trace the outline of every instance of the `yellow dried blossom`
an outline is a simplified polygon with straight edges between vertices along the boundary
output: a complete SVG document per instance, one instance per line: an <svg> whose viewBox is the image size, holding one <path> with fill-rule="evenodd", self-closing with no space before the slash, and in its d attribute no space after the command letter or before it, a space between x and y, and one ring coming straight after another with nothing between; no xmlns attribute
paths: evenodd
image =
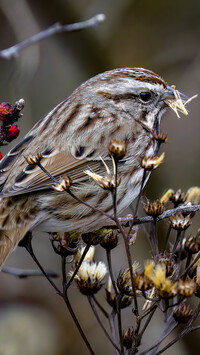
<svg viewBox="0 0 200 355"><path fill-rule="evenodd" d="M194 205L199 204L200 202L200 187L195 186L197 187L192 187L189 189L188 190L186 194L186 199L185 204L190 203Z"/></svg>
<svg viewBox="0 0 200 355"><path fill-rule="evenodd" d="M153 270L155 266L155 262L153 260L150 260L146 261L144 269L144 275L150 278L151 278L151 276L153 272Z"/></svg>

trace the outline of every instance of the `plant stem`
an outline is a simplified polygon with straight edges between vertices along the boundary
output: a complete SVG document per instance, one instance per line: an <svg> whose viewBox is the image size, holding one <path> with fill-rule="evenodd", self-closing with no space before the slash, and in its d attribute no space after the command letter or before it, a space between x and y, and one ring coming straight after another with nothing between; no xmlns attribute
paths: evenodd
<svg viewBox="0 0 200 355"><path fill-rule="evenodd" d="M62 269L62 278L63 292L63 296L65 303L76 326L80 334L88 349L90 353L90 354L95 355L94 351L93 351L89 342L83 331L77 318L73 310L70 302L68 297L67 290L68 292L66 281L66 257L64 256L61 257Z"/></svg>
<svg viewBox="0 0 200 355"><path fill-rule="evenodd" d="M75 276L76 276L77 273L86 255L89 250L90 247L91 246L87 245L86 246L76 267L71 277L67 283L66 286L66 288L70 288L69 287L73 281Z"/></svg>
<svg viewBox="0 0 200 355"><path fill-rule="evenodd" d="M117 350L121 355L123 353L120 353L120 350L114 342L108 333L102 322L94 305L94 301L92 296L90 296L92 295L88 296L88 300L92 310L99 324L104 332L106 336L112 344Z"/></svg>

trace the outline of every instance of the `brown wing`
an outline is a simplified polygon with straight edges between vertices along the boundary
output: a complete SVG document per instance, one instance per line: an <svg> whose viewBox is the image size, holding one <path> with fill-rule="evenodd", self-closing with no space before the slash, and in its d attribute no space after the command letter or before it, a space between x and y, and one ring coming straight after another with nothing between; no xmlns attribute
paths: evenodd
<svg viewBox="0 0 200 355"><path fill-rule="evenodd" d="M28 165L25 159L22 155L12 164L12 155L9 155L0 167L1 170L4 170L4 182L2 178L4 185L0 197L17 195L51 188L53 182L51 178L36 165ZM62 152L50 152L47 155L44 151L41 163L42 165L54 178L59 179L59 177L69 176L74 183L87 181L89 177L84 172L87 168L98 174L105 175L105 168L97 152L93 158L88 158L78 159L68 153ZM108 155L105 158L109 165L110 159ZM88 150L87 155L89 156L93 153ZM17 170L17 174L13 173ZM9 175L8 167L10 171Z"/></svg>

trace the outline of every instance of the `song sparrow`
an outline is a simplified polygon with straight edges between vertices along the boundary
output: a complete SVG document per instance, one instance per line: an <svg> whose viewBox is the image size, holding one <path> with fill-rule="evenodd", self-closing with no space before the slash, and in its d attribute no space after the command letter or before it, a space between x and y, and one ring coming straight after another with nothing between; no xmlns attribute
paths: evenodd
<svg viewBox="0 0 200 355"><path fill-rule="evenodd" d="M19 144L10 151L1 162L0 169L1 198L0 203L0 265L29 230L35 229L48 232L77 230L85 232L97 229L110 222L102 215L82 204L65 192L58 192L52 189L52 180L35 164L29 165L24 158L30 154L35 155L39 153L42 155L41 164L56 178L67 175L72 179L71 191L87 203L111 214L113 213L112 197L110 191L102 189L84 172L88 169L103 176L107 174L102 158L112 170L111 158L108 151L108 145L114 139L126 142L126 155L119 163L118 172L121 179L117 192L118 214L129 205L139 193L143 172L139 162L142 156L151 156L157 153L158 143L154 134L159 132L160 120L167 106L167 99L176 99L174 95L176 90L168 85L160 76L148 70L140 68L125 68L109 71L94 77L83 84L67 99L61 103L35 125Z"/></svg>

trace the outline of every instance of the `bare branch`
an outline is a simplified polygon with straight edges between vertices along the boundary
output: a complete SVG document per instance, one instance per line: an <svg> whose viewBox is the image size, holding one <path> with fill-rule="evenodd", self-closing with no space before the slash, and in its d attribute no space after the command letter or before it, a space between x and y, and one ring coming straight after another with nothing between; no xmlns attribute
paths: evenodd
<svg viewBox="0 0 200 355"><path fill-rule="evenodd" d="M105 15L103 14L97 14L97 15L85 21L79 22L73 24L65 25L61 25L60 23L56 23L45 30L40 32L25 40L17 44L6 49L0 51L0 58L9 59L16 57L20 51L44 39L52 36L59 33L76 31L90 27L94 27L105 20Z"/></svg>

